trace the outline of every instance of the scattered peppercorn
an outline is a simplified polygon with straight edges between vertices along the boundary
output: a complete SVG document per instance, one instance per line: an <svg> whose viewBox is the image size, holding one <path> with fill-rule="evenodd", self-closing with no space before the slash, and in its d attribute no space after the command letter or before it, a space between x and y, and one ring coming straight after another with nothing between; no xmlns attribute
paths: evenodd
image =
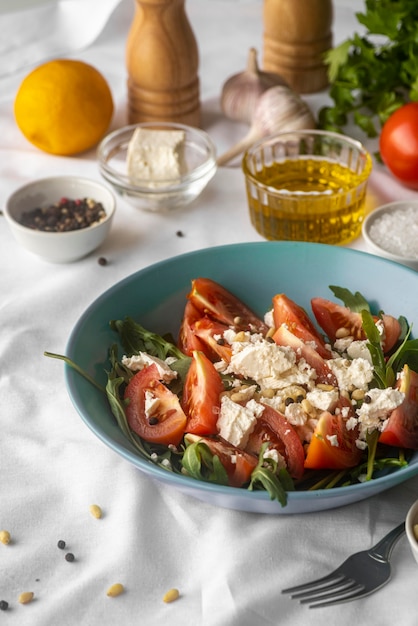
<svg viewBox="0 0 418 626"><path fill-rule="evenodd" d="M372 400L370 396L366 394L363 399L363 401L367 404L372 402Z"/></svg>
<svg viewBox="0 0 418 626"><path fill-rule="evenodd" d="M57 543L57 547L60 549L64 549L66 545L65 541L63 540L59 540Z"/></svg>
<svg viewBox="0 0 418 626"><path fill-rule="evenodd" d="M73 200L65 198L61 198L60 202L44 207L38 207L22 213L19 221L22 225L31 229L49 232L65 232L82 229L93 225L101 221L107 216L103 205L90 198L86 198Z"/></svg>
<svg viewBox="0 0 418 626"><path fill-rule="evenodd" d="M67 553L65 556L65 560L69 562L73 562L75 559L75 557L73 553Z"/></svg>
<svg viewBox="0 0 418 626"><path fill-rule="evenodd" d="M159 421L157 417L150 417L149 419L149 423L150 425L154 425L158 424Z"/></svg>
<svg viewBox="0 0 418 626"><path fill-rule="evenodd" d="M108 265L107 264L108 262L106 258L104 257L99 257L98 260L98 264L102 266Z"/></svg>
<svg viewBox="0 0 418 626"><path fill-rule="evenodd" d="M183 231L179 230L176 233L177 236L180 237L184 237L184 235Z"/></svg>
<svg viewBox="0 0 418 626"><path fill-rule="evenodd" d="M9 605L7 601L3 600L1 600L0 603L0 610L5 611L7 610Z"/></svg>
<svg viewBox="0 0 418 626"><path fill-rule="evenodd" d="M285 400L285 406L289 406L290 404L294 403L294 399L290 397L287 397Z"/></svg>

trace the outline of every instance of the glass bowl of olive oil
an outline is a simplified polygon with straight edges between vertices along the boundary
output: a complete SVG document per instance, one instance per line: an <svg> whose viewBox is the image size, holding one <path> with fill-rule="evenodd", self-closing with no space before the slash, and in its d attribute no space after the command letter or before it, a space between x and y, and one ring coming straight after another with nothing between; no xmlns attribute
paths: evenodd
<svg viewBox="0 0 418 626"><path fill-rule="evenodd" d="M367 184L372 168L372 157L360 142L340 134L317 130L303 130L277 134L258 141L246 151L242 162L251 221L257 232L269 240L284 240L313 242L338 245L343 245L360 236L366 211L366 198Z"/></svg>

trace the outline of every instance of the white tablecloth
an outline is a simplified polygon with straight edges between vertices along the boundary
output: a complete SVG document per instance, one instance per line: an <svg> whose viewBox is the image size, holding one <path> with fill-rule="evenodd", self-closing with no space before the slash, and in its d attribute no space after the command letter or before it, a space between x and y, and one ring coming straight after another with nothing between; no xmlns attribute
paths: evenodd
<svg viewBox="0 0 418 626"><path fill-rule="evenodd" d="M9 601L10 610L0 613L0 624L26 626L126 625L239 626L302 626L326 623L344 625L362 624L414 626L417 622L416 594L418 570L404 538L400 541L393 555L393 579L389 586L366 599L332 608L311 610L280 594L280 589L328 572L351 552L369 547L402 520L418 492L418 478L368 500L335 510L297 516L261 516L212 507L150 480L98 441L80 420L66 392L62 364L43 357L44 350L63 353L71 330L87 306L106 289L133 272L164 258L217 244L261 240L249 222L241 170L222 167L199 200L189 209L165 216L139 213L120 199L111 235L102 248L83 260L69 265L51 265L24 251L13 240L4 219L0 219L0 527L10 530L13 540L9 546L0 545L0 599ZM225 79L245 66L249 46L262 47L262 0L188 0L187 11L199 44L204 124L222 151L243 133L240 125L226 124L219 113L218 94ZM74 158L52 157L33 148L18 131L13 118L13 98L27 68L0 80L0 185L1 203L18 186L34 178L57 174L79 174L100 180L93 151ZM103 31L90 46L70 55L94 64L105 75L112 89L116 107L112 129L126 122L126 82L124 47L133 12L133 0L120 2ZM380 202L414 195L393 182L381 166L375 165L369 192ZM360 0L335 1L334 41L339 42L357 27L354 11L362 7ZM123 583L127 591L117 599L109 599L105 592L114 581ZM177 587L182 595L176 603L164 604L161 598L170 587ZM33 591L36 599L26 607L16 602L21 591ZM62 538L77 560L68 563L56 544ZM104 517L96 521L88 511L93 502L103 507ZM327 100L326 92L307 97L314 109ZM107 266L97 264L99 255L108 258ZM361 238L351 245L364 250Z"/></svg>

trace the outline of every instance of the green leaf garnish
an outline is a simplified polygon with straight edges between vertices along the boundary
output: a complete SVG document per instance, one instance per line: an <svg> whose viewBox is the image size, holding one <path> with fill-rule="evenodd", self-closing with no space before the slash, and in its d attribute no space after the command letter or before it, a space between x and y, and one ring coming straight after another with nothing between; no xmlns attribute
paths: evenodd
<svg viewBox="0 0 418 626"><path fill-rule="evenodd" d="M368 302L360 292L355 292L354 294L348 289L336 286L330 285L329 288L337 298L343 301L344 305L354 312L361 312L365 310L370 312L370 307Z"/></svg>
<svg viewBox="0 0 418 626"><path fill-rule="evenodd" d="M228 478L226 470L220 461L218 455L213 455L208 445L202 440L186 445L181 462L186 474L198 480L224 485L228 485Z"/></svg>

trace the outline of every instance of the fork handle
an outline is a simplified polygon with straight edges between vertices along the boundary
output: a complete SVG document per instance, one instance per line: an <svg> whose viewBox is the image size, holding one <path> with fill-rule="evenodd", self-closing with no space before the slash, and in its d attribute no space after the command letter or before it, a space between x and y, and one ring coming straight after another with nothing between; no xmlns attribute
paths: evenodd
<svg viewBox="0 0 418 626"><path fill-rule="evenodd" d="M385 561L389 560L393 549L396 543L405 532L405 522L403 522L388 533L388 534L369 550L369 554L375 558L379 560Z"/></svg>

